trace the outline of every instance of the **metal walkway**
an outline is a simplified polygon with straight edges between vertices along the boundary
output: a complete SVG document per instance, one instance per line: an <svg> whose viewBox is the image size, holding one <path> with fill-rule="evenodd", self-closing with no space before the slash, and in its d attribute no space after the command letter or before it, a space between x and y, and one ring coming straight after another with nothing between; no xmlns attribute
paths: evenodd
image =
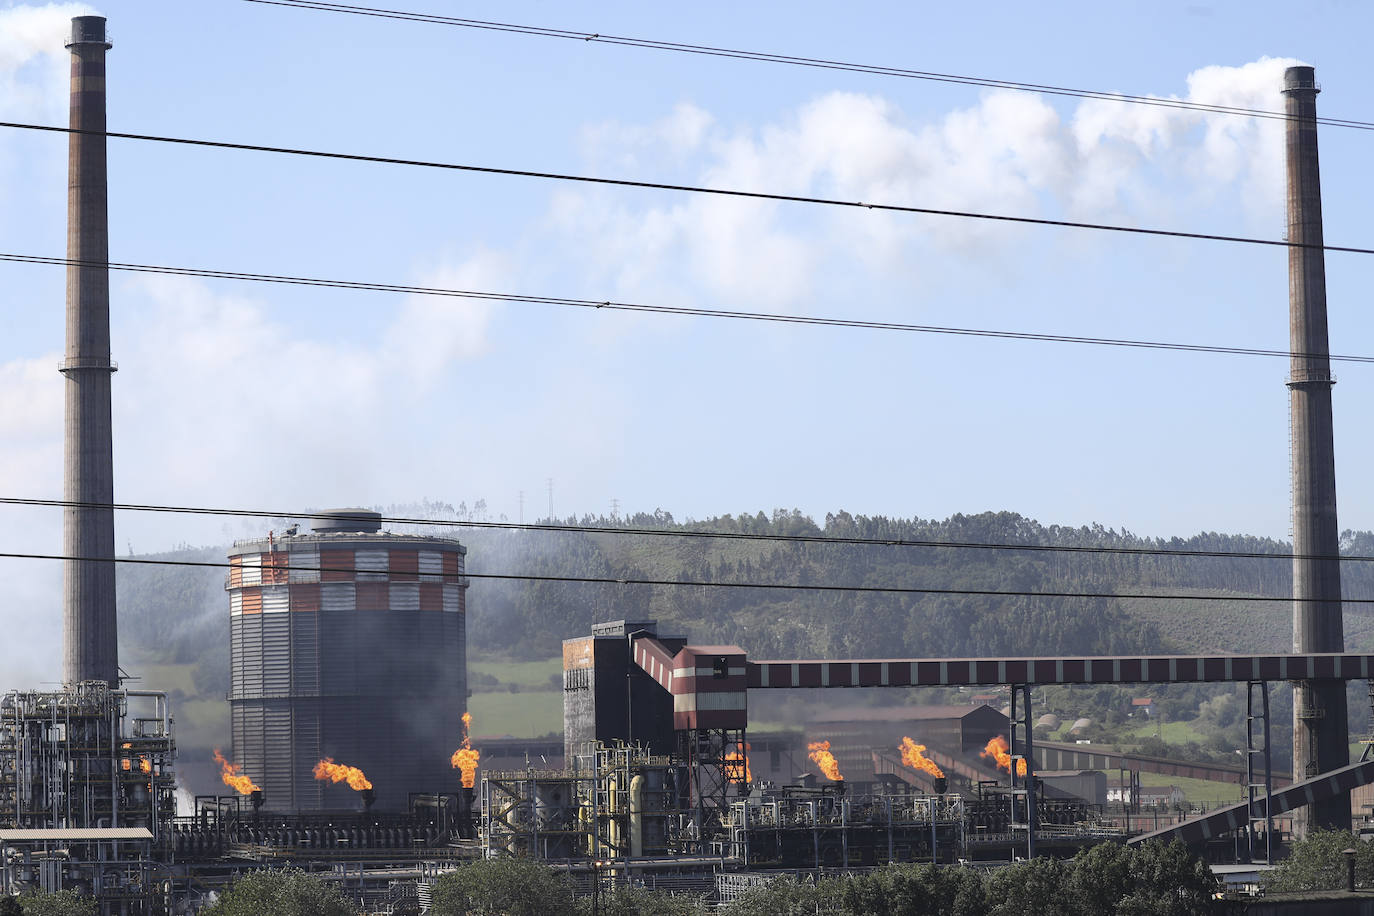
<svg viewBox="0 0 1374 916"><path fill-rule="evenodd" d="M1356 787L1374 782L1374 759L1349 765L1273 792L1270 815L1277 815L1310 804L1334 798ZM1190 845L1199 844L1215 836L1245 827L1252 819L1262 820L1265 815L1262 797L1253 803L1241 802L1174 825L1130 838L1129 843L1133 845L1156 839L1165 840L1179 839Z"/></svg>

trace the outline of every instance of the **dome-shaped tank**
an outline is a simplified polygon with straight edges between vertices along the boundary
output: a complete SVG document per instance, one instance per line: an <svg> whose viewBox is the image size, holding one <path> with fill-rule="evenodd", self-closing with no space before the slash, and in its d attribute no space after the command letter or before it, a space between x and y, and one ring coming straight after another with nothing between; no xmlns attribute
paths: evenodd
<svg viewBox="0 0 1374 916"><path fill-rule="evenodd" d="M361 769L373 784L378 810L405 810L410 792L451 792L455 779L449 757L461 741L461 719L466 699L464 546L452 539L393 534L382 530L380 514L346 508L317 521L314 531L236 542L229 554L232 736L235 760L263 791L268 809L360 808L359 794L345 785L316 781L312 770L323 757Z"/></svg>

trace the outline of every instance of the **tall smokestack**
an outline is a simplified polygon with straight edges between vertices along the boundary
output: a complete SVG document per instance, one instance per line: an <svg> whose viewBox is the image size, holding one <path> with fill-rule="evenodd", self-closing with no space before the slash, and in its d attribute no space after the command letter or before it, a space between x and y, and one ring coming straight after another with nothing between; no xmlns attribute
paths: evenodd
<svg viewBox="0 0 1374 916"><path fill-rule="evenodd" d="M68 47L71 53L70 128L87 133L69 133L68 258L77 263L68 266L66 299L65 404L64 499L83 505L64 509L63 552L68 558L64 564L64 681L69 684L93 679L118 685L114 556L111 388L112 363L110 345L108 257L105 58L109 48L103 16L74 17Z"/></svg>
<svg viewBox="0 0 1374 916"><path fill-rule="evenodd" d="M1332 384L1329 359L1316 111L1317 85L1312 67L1298 66L1285 71L1287 203L1289 258L1291 368L1289 380L1291 444L1294 624L1294 652L1344 652L1332 412ZM1294 770L1296 779L1328 771L1349 764L1346 695L1343 681L1299 682L1294 693ZM1350 830L1351 822L1348 794L1309 807L1299 826Z"/></svg>

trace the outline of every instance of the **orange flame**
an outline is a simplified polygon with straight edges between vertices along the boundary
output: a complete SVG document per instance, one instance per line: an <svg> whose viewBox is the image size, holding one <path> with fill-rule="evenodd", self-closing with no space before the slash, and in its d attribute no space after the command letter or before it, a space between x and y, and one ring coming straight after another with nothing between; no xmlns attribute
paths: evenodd
<svg viewBox="0 0 1374 916"><path fill-rule="evenodd" d="M221 765L221 778L224 783L237 791L240 795L247 795L259 788L250 778L242 773L240 765L232 763L225 759L217 747L214 751L214 760Z"/></svg>
<svg viewBox="0 0 1374 916"><path fill-rule="evenodd" d="M472 718L470 712L466 712L462 715L463 729L463 737L461 746L453 752L451 759L451 766L461 770L461 783L464 788L473 788L475 784L476 769L480 760L480 750L471 747L469 734Z"/></svg>
<svg viewBox="0 0 1374 916"><path fill-rule="evenodd" d="M746 742L741 745L737 744L724 757L724 761L727 777L730 781L749 783L753 782L751 769L748 762L747 753L750 748L750 744Z"/></svg>
<svg viewBox="0 0 1374 916"><path fill-rule="evenodd" d="M144 774L151 773L152 767L151 763L148 757L144 756L140 756L140 769Z"/></svg>
<svg viewBox="0 0 1374 916"><path fill-rule="evenodd" d="M121 760L121 768L125 771L129 771L131 768L131 763L129 759L126 758Z"/></svg>
<svg viewBox="0 0 1374 916"><path fill-rule="evenodd" d="M350 788L357 790L372 789L372 784L359 768L334 763L332 758L326 757L318 762L313 769L314 779L323 781L327 780L335 783L346 782Z"/></svg>
<svg viewBox="0 0 1374 916"><path fill-rule="evenodd" d="M845 778L840 772L838 762L830 750L831 743L827 740L808 743L809 758L818 765L826 777L834 781L841 781Z"/></svg>
<svg viewBox="0 0 1374 916"><path fill-rule="evenodd" d="M927 746L916 743L911 737L903 737L900 747L903 763L908 766L921 771L926 772L936 777L941 777L945 775L939 766L925 756Z"/></svg>
<svg viewBox="0 0 1374 916"><path fill-rule="evenodd" d="M1011 757L1009 753L1009 745L1006 739L999 735L993 737L979 756L995 761L997 767L1011 773ZM1017 761L1017 775L1024 776L1027 770L1026 760L1022 758Z"/></svg>

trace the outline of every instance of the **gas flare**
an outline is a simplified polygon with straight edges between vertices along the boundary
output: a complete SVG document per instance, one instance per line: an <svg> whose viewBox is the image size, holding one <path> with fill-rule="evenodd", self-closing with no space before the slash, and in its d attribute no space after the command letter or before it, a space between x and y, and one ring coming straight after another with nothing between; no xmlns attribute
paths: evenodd
<svg viewBox="0 0 1374 916"><path fill-rule="evenodd" d="M470 738L470 728L472 717L470 713L466 712L462 715L463 729L463 739L460 747L452 753L451 766L461 770L461 783L464 788L473 788L475 784L476 769L480 760L480 750L471 747Z"/></svg>
<svg viewBox="0 0 1374 916"><path fill-rule="evenodd" d="M926 746L916 743L911 737L903 737L900 747L903 764L936 777L941 777L945 775L939 766L925 756Z"/></svg>
<svg viewBox="0 0 1374 916"><path fill-rule="evenodd" d="M808 743L809 758L817 764L826 777L834 781L843 781L844 777L840 772L838 762L830 750L831 743L827 740Z"/></svg>
<svg viewBox="0 0 1374 916"><path fill-rule="evenodd" d="M995 761L997 768L1011 772L1011 757L1009 753L1009 745L1006 739L999 735L993 737L979 756ZM1027 770L1026 762L1023 758L1017 760L1017 775L1024 776Z"/></svg>
<svg viewBox="0 0 1374 916"><path fill-rule="evenodd" d="M217 747L214 751L214 759L221 767L221 778L224 783L237 791L240 795L247 795L259 788L250 778L242 773L240 765L232 763L225 759Z"/></svg>
<svg viewBox="0 0 1374 916"><path fill-rule="evenodd" d="M359 768L334 763L332 758L326 757L318 762L312 770L315 780L328 781L335 783L346 782L350 788L357 790L372 789L373 785Z"/></svg>
<svg viewBox="0 0 1374 916"><path fill-rule="evenodd" d="M152 767L149 758L145 756L140 756L140 768L143 773L151 773Z"/></svg>
<svg viewBox="0 0 1374 916"><path fill-rule="evenodd" d="M736 782L752 783L753 781L747 755L750 746L748 742L737 744L724 757L725 768L729 779Z"/></svg>

